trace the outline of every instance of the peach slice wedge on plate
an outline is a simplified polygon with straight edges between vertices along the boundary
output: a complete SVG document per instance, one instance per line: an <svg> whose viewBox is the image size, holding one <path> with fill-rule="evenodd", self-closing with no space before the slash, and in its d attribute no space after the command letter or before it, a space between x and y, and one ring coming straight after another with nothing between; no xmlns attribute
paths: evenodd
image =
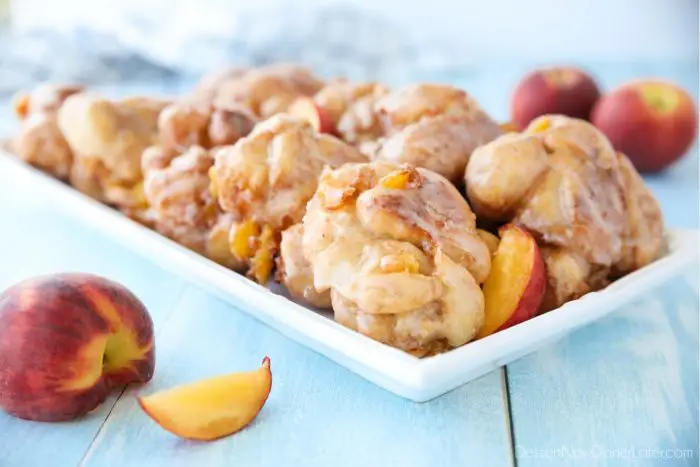
<svg viewBox="0 0 700 467"><path fill-rule="evenodd" d="M300 97L293 102L289 108L288 112L292 115L308 121L317 132L321 133L336 134L336 130L335 123L330 113L318 104L310 97Z"/></svg>
<svg viewBox="0 0 700 467"><path fill-rule="evenodd" d="M138 398L139 404L146 414L164 429L181 438L202 441L212 441L236 433L253 421L264 405L271 390L272 378L269 358L265 357L260 368L251 372L234 373L201 380Z"/></svg>
<svg viewBox="0 0 700 467"><path fill-rule="evenodd" d="M525 321L537 314L544 296L547 276L545 266L536 241L528 231L516 225L506 225L499 230L500 241L492 258L492 268L489 276L483 286L485 302L485 322L476 337L481 338Z"/></svg>

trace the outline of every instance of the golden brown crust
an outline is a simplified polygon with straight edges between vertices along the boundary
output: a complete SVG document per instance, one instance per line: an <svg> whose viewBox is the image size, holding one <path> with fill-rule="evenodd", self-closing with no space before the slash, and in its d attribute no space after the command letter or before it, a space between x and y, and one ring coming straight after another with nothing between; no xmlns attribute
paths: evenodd
<svg viewBox="0 0 700 467"><path fill-rule="evenodd" d="M186 247L232 269L240 269L242 265L233 258L228 245L228 234L233 222L233 216L221 212L210 192L209 169L213 166L214 159L210 152L195 145L182 154L175 154L156 146L148 149L144 155L144 192L152 211L156 230Z"/></svg>
<svg viewBox="0 0 700 467"><path fill-rule="evenodd" d="M500 130L494 125L484 125L467 121L461 117L440 115L407 126L400 131L394 133L381 143L376 151L374 158L401 163L407 163L428 169L442 175L454 183L461 181L470 156L477 147L490 141L498 135Z"/></svg>
<svg viewBox="0 0 700 467"><path fill-rule="evenodd" d="M329 135L317 134L306 121L284 114L279 114L255 127L252 133L234 145L219 150L216 157L215 172L219 187L219 202L223 209L234 214L237 219L251 219L258 223L272 226L277 231L300 221L304 213L306 203L312 196L316 188L318 176L326 165L336 167L346 162L355 162L365 160L355 149Z"/></svg>
<svg viewBox="0 0 700 467"><path fill-rule="evenodd" d="M343 115L354 102L363 97L373 95L380 96L387 92L386 88L374 82L369 82L355 83L343 78L333 80L328 83L314 95L314 99L317 104L327 111L336 127Z"/></svg>
<svg viewBox="0 0 700 467"><path fill-rule="evenodd" d="M317 292L313 284L313 273L310 263L304 255L302 244L303 234L303 227L300 223L285 230L282 234L280 245L280 255L277 262L277 280L285 285L291 296L297 300L308 303L318 308L324 309L331 308L330 291Z"/></svg>
<svg viewBox="0 0 700 467"><path fill-rule="evenodd" d="M467 121L480 122L487 122L491 120L476 101L464 91L448 85L428 84L413 84L398 89L384 96L377 102L375 107L385 132L388 134L425 119L439 116L458 117L463 118Z"/></svg>
<svg viewBox="0 0 700 467"><path fill-rule="evenodd" d="M107 179L109 176L108 172L100 162L90 159L82 160L74 160L69 176L69 181L72 186L79 191L96 200L105 203L109 203L105 196L103 187L101 181Z"/></svg>
<svg viewBox="0 0 700 467"><path fill-rule="evenodd" d="M49 83L45 83L38 86L29 93L21 93L15 97L14 106L15 113L20 119L24 119L34 114L41 113L55 114L66 99L70 96L84 91L84 87L79 85L71 84L62 85Z"/></svg>
<svg viewBox="0 0 700 467"><path fill-rule="evenodd" d="M487 143L501 134L501 129L466 92L451 86L430 84L417 84L400 88L381 97L374 105L374 112L382 136L373 147L368 149L370 156L373 160L385 160L401 163L407 163L428 169L444 176L455 183L460 182L471 153L480 145Z"/></svg>
<svg viewBox="0 0 700 467"><path fill-rule="evenodd" d="M507 222L513 218L530 189L548 169L548 152L540 139L527 134L507 134L476 149L467 166L465 176L466 191L471 205L479 217L499 222Z"/></svg>
<svg viewBox="0 0 700 467"><path fill-rule="evenodd" d="M209 209L216 206L209 192L209 181L208 172L213 163L213 157L209 152L197 146L193 146L186 152L173 157L166 165L159 167L154 164L148 164L148 168L145 173L144 187L150 206L154 209L159 223L168 224L181 224L186 227L207 229L212 223L212 214L216 214L216 210ZM158 147L151 147L144 159L153 160L167 160L167 157L155 155L162 150Z"/></svg>
<svg viewBox="0 0 700 467"><path fill-rule="evenodd" d="M282 65L272 65L251 70L235 78L222 81L219 85L211 102L216 108L227 108L241 106L247 109L255 116L262 119L268 118L278 113L286 111L296 98L302 96L311 96L321 88L323 83L306 68L293 65L280 64Z"/></svg>
<svg viewBox="0 0 700 467"><path fill-rule="evenodd" d="M158 128L164 146L177 151L182 151L194 145L209 149L220 146L233 144L252 130L257 120L250 111L241 106L234 108L217 108L205 103L189 100L185 100L169 106L162 111L158 120Z"/></svg>
<svg viewBox="0 0 700 467"><path fill-rule="evenodd" d="M227 68L204 77L195 87L192 93L170 106L162 112L158 124L163 143L167 147L181 151L192 145L197 145L208 149L219 146L232 145L242 137L248 135L259 119L263 119L286 110L298 96L310 96L320 88L322 83L305 68L289 65L274 65L255 69Z"/></svg>
<svg viewBox="0 0 700 467"><path fill-rule="evenodd" d="M627 217L626 230L622 240L622 255L620 261L614 265L613 275L618 276L623 275L645 266L658 258L664 247L664 224L662 211L658 202L650 191L645 185L643 180L630 161L624 154L617 153L623 177L625 202Z"/></svg>
<svg viewBox="0 0 700 467"><path fill-rule="evenodd" d="M205 240L204 251L204 255L223 266L238 271L244 271L245 265L232 254L229 243L229 236L234 220L233 216L228 213L219 212L215 221L208 232Z"/></svg>
<svg viewBox="0 0 700 467"><path fill-rule="evenodd" d="M56 115L58 110L69 96L83 91L83 87L76 85L65 85L43 84L28 93L22 93L15 98L14 107L15 113L20 120L19 128L11 143L11 149L19 157L28 163L60 179L65 180L69 178L73 161L73 154L71 149L58 126L58 121Z"/></svg>
<svg viewBox="0 0 700 467"><path fill-rule="evenodd" d="M71 175L71 182L78 189L95 198L120 207L132 207L143 203L143 194L140 186L142 179L142 153L147 147L158 143L157 121L159 113L169 102L139 97L134 97L118 101L112 101L90 94L82 93L73 95L67 99L58 111L58 125L73 153L76 167Z"/></svg>
<svg viewBox="0 0 700 467"><path fill-rule="evenodd" d="M156 119L157 113L138 105L132 100L122 102L110 101L94 95L78 94L67 99L58 114L59 125L78 159L92 159L100 161L115 180L138 181L141 177L141 154L145 148L157 142Z"/></svg>
<svg viewBox="0 0 700 467"><path fill-rule="evenodd" d="M490 268L490 253L475 231L473 214L459 192L444 178L427 170L385 162L347 164L336 170L326 170L321 176L318 189L309 204L303 223L303 256L312 266L314 290L319 293L330 291L333 309L337 321L372 338L420 356L464 344L474 336L483 322L483 297L476 278L485 280Z"/></svg>
<svg viewBox="0 0 700 467"><path fill-rule="evenodd" d="M356 208L358 218L365 229L377 236L386 236L402 241L407 241L428 251L442 250L452 259L466 268L480 284L485 281L490 269L490 254L485 244L477 234L474 214L453 185L445 182L443 178L432 172L422 169L408 168L416 181L402 189L387 188L386 181L390 176L386 174L371 191L371 196L361 194L357 199Z"/></svg>
<svg viewBox="0 0 700 467"><path fill-rule="evenodd" d="M533 121L523 134L507 134L475 150L467 167L465 178L467 194L478 215L487 220L515 222L533 232L544 249L549 275L549 286L544 308L551 309L607 284L607 277L642 266L658 256L662 245L662 222L658 205L626 158L616 153L605 136L588 122L561 116L544 116Z"/></svg>
<svg viewBox="0 0 700 467"><path fill-rule="evenodd" d="M211 106L197 102L191 102L185 101L172 104L164 109L161 113L158 120L158 127L162 143L166 147L178 151L184 150L191 146L209 147L208 129L211 116Z"/></svg>
<svg viewBox="0 0 700 467"><path fill-rule="evenodd" d="M248 135L253 129L258 120L245 108L232 108L230 109L218 108L213 110L209 121L208 130L209 144L213 147L229 145L235 144L241 138Z"/></svg>
<svg viewBox="0 0 700 467"><path fill-rule="evenodd" d="M312 197L318 182L318 176L326 166L337 167L347 162L364 161L364 157L355 149L333 136L317 133L307 121L285 114L280 114L258 124L248 136L239 140L235 145L221 148L216 152L216 161L211 174L217 188L218 203L224 211L231 213L236 221L231 236L232 251L239 259L250 263L250 273L258 282L265 283L272 268L272 260L277 253L282 230L300 221L305 213L307 201Z"/></svg>
<svg viewBox="0 0 700 467"><path fill-rule="evenodd" d="M353 83L345 79L336 79L326 84L314 97L316 103L325 110L332 122L333 127L344 141L357 146L370 141L374 141L383 134L374 108L376 101L388 92L388 88L374 82Z"/></svg>
<svg viewBox="0 0 700 467"><path fill-rule="evenodd" d="M73 160L73 153L58 127L55 114L44 112L34 113L23 120L12 142L12 150L22 159L28 163L60 179L66 180L70 173Z"/></svg>
<svg viewBox="0 0 700 467"><path fill-rule="evenodd" d="M548 273L547 284L543 301L541 311L550 311L569 301L577 299L590 292L601 289L608 285L607 276L610 268L604 267L595 267L578 255L565 248L551 247L542 247L541 252Z"/></svg>

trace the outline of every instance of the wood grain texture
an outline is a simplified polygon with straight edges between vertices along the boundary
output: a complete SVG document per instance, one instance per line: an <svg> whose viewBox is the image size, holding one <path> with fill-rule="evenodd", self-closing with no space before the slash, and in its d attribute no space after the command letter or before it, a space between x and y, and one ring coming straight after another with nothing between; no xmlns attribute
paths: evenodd
<svg viewBox="0 0 700 467"><path fill-rule="evenodd" d="M646 297L610 316L577 332L566 340L509 365L507 371L517 464L521 467L572 466L654 466L658 465L698 466L698 318L697 271L691 271L688 276L675 279L650 292Z"/></svg>
<svg viewBox="0 0 700 467"><path fill-rule="evenodd" d="M140 389L128 389L116 406L82 465L89 467L103 467L115 465L142 465L146 456L150 467L203 465L308 466L457 466L476 458L493 467L511 465L510 447L500 372L495 372L429 403L421 404L409 402L380 389L328 360L289 340L228 305L194 288L188 288L159 336L158 357L160 367L152 383ZM135 394L145 394L211 375L257 368L264 355L269 355L272 363L273 387L269 400L253 424L234 436L210 444L182 441L160 428L141 411L135 399Z"/></svg>
<svg viewBox="0 0 700 467"><path fill-rule="evenodd" d="M80 227L59 214L50 205L23 202L15 204L5 203L0 204L0 219L10 219L10 222L3 222L0 231L0 290L28 277L62 271L83 271L99 274L121 282L132 290L146 305L152 314L157 330L166 317L182 288L181 281L96 235L93 231ZM74 466L79 462L116 401L119 391L115 391L111 397L95 411L81 419L66 423L39 423L16 419L0 411L0 467ZM4 178L0 184L0 199L4 200L27 192L27 188L15 187Z"/></svg>

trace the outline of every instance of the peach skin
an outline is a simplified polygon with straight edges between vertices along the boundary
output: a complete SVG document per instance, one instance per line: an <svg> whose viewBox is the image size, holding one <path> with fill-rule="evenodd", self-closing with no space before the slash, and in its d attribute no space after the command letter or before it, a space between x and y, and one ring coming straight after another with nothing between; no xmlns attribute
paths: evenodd
<svg viewBox="0 0 700 467"><path fill-rule="evenodd" d="M628 156L637 170L644 173L652 173L661 171L680 159L690 148L696 138L698 123L697 112L693 101L687 92L674 84L660 81L647 80L627 83L601 98L593 110L592 121L609 139L615 149Z"/></svg>
<svg viewBox="0 0 700 467"><path fill-rule="evenodd" d="M507 225L500 229L501 239L493 258L491 272L483 287L485 302L485 321L477 335L478 339L528 320L537 314L544 296L547 276L537 243L528 231L516 225Z"/></svg>

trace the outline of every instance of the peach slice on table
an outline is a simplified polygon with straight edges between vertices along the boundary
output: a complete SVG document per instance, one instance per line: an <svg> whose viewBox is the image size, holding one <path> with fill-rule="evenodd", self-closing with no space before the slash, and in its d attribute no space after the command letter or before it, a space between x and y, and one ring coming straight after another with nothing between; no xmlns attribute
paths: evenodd
<svg viewBox="0 0 700 467"><path fill-rule="evenodd" d="M139 404L146 414L164 429L181 438L202 441L211 441L236 433L253 421L264 405L270 393L272 381L269 357L265 357L260 368L249 372L235 373L214 377L155 393L138 399Z"/></svg>
<svg viewBox="0 0 700 467"><path fill-rule="evenodd" d="M304 120L308 121L317 132L321 133L336 134L337 132L334 121L331 115L328 111L318 104L311 97L300 97L293 102L289 109L289 113Z"/></svg>
<svg viewBox="0 0 700 467"><path fill-rule="evenodd" d="M483 286L485 302L485 322L476 337L481 338L525 321L536 315L543 299L546 285L546 269L536 241L528 231L516 225L507 225L500 229L500 241L492 260L492 266L490 274Z"/></svg>

